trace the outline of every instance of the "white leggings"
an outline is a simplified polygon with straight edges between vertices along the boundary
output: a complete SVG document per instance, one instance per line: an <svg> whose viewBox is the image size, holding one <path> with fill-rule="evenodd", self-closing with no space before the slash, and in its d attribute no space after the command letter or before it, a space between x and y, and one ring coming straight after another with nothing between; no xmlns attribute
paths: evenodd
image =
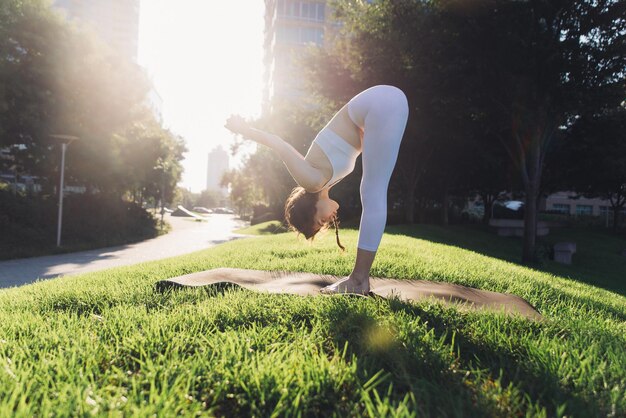
<svg viewBox="0 0 626 418"><path fill-rule="evenodd" d="M356 96L348 102L348 111L353 122L363 129L362 164L363 172L360 188L362 211L359 231L358 248L370 251L377 251L385 228L387 215L387 192L389 181L395 166L399 149L408 118L408 105L406 97L401 90L392 86L380 85L369 88Z"/></svg>

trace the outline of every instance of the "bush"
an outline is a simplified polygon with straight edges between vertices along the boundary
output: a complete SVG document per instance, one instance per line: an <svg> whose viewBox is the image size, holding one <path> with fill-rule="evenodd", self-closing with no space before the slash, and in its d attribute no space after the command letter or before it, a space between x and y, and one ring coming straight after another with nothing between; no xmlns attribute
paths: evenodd
<svg viewBox="0 0 626 418"><path fill-rule="evenodd" d="M283 211L282 213L283 208L275 209L263 204L258 204L253 207L253 211L252 215L250 219L250 224L253 225L269 221L276 220L283 222L284 218Z"/></svg>
<svg viewBox="0 0 626 418"><path fill-rule="evenodd" d="M98 195L69 195L64 200L62 235L63 251L94 248L123 244L157 236L158 232L156 221L146 210L131 202L125 202L118 198ZM45 254L58 251L56 247L57 219L57 201L55 197L48 198L17 196L0 190L0 231L0 258L4 259Z"/></svg>
<svg viewBox="0 0 626 418"><path fill-rule="evenodd" d="M253 216L250 220L250 224L253 225L266 222L268 221L277 220L282 221L282 220L278 218L276 214L272 212L267 212L257 216Z"/></svg>

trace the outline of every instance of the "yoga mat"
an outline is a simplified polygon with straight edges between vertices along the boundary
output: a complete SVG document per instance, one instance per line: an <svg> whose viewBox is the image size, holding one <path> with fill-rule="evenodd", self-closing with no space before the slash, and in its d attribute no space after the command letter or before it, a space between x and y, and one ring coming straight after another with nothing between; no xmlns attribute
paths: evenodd
<svg viewBox="0 0 626 418"><path fill-rule="evenodd" d="M430 298L462 308L483 309L521 315L531 319L542 319L541 314L524 299L515 295L482 290L454 284L417 280L402 280L372 277L370 280L371 294L385 298L394 297L409 302ZM162 280L156 283L156 290L161 291L176 288L212 286L225 287L240 287L256 291L301 295L322 295L320 289L339 280L339 276L300 272L267 271L230 268L219 268Z"/></svg>

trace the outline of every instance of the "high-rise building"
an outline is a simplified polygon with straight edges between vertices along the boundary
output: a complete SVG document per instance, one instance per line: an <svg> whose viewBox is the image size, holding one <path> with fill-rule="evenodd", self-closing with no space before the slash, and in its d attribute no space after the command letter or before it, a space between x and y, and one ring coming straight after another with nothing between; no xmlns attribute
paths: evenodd
<svg viewBox="0 0 626 418"><path fill-rule="evenodd" d="M264 112L271 111L270 104L276 99L296 99L302 92L302 79L299 75L293 59L309 44L322 45L327 27L327 8L326 1L270 0L265 0L265 24L264 59L266 71L265 77Z"/></svg>
<svg viewBox="0 0 626 418"><path fill-rule="evenodd" d="M211 151L208 155L207 168L207 183L206 190L220 191L226 195L227 189L221 186L220 184L222 177L229 169L229 156L222 146L218 146Z"/></svg>
<svg viewBox="0 0 626 418"><path fill-rule="evenodd" d="M65 11L69 19L76 19L82 24L90 25L101 38L115 50L137 62L140 0L53 0L53 7Z"/></svg>
<svg viewBox="0 0 626 418"><path fill-rule="evenodd" d="M53 7L65 13L68 19L77 21L81 24L90 27L106 43L113 49L137 64L139 26L140 0L52 0ZM163 123L162 112L163 101L153 85L145 98L145 104L153 113L157 121Z"/></svg>

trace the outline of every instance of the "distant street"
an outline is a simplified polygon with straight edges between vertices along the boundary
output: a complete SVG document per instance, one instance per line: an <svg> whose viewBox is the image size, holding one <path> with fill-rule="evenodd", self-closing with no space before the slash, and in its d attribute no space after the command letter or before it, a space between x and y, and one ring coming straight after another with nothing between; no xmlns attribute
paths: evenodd
<svg viewBox="0 0 626 418"><path fill-rule="evenodd" d="M38 279L49 278L64 275L72 275L166 258L202 250L242 236L232 232L244 226L246 222L236 219L233 215L221 214L209 215L209 221L197 222L191 218L173 217L167 214L165 220L172 225L172 231L168 234L156 238L133 244L66 254L5 261L0 261L0 288L17 286L34 282Z"/></svg>

